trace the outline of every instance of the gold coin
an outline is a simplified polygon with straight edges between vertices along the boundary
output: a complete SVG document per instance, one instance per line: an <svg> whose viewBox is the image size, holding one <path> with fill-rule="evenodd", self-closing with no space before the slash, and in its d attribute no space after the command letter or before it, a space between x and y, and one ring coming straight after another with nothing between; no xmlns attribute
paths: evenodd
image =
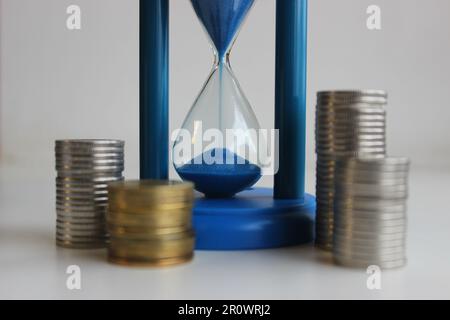
<svg viewBox="0 0 450 320"><path fill-rule="evenodd" d="M112 237L110 240L108 251L110 255L118 258L129 259L146 259L150 260L171 258L185 256L193 252L195 241L194 236L176 239L168 239L156 241L136 240L125 240Z"/></svg>
<svg viewBox="0 0 450 320"><path fill-rule="evenodd" d="M119 226L111 224L108 224L108 231L111 236L121 239L131 239L135 238L138 239L143 239L158 238L158 236L165 235L176 234L185 232L191 229L191 224L189 224L172 227L162 227L156 228L152 226Z"/></svg>
<svg viewBox="0 0 450 320"><path fill-rule="evenodd" d="M139 215L115 214L108 214L106 219L108 223L114 226L131 227L140 227L138 226L147 227L157 228L166 227L174 227L188 225L192 224L192 216L191 212L180 212L167 214Z"/></svg>
<svg viewBox="0 0 450 320"><path fill-rule="evenodd" d="M177 265L186 263L192 260L194 255L193 253L187 255L182 257L178 257L162 259L126 259L118 257L112 256L114 255L109 254L108 259L109 262L115 264L130 267L165 267Z"/></svg>
<svg viewBox="0 0 450 320"><path fill-rule="evenodd" d="M187 202L177 202L161 203L157 202L139 203L127 200L125 201L117 201L110 197L108 203L109 210L113 212L122 212L134 214L145 214L166 211L188 210L188 211L192 210L193 205L193 201Z"/></svg>
<svg viewBox="0 0 450 320"><path fill-rule="evenodd" d="M147 197L150 196L177 196L182 195L189 194L193 193L193 184L188 182L169 181L161 180L134 180L136 181L131 181L113 182L109 184L109 189L112 194L116 194L121 193L128 195L138 195Z"/></svg>

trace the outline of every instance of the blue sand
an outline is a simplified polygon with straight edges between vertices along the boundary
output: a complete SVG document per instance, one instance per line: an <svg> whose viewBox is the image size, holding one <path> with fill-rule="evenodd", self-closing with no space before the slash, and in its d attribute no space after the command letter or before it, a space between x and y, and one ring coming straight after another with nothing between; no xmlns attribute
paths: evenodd
<svg viewBox="0 0 450 320"><path fill-rule="evenodd" d="M231 197L241 191L254 185L261 177L261 169L257 166L242 158L227 149L210 149L188 163L176 169L182 180L194 182L196 190L204 194L209 198L224 198Z"/></svg>
<svg viewBox="0 0 450 320"><path fill-rule="evenodd" d="M218 52L220 60L224 57L234 38L236 33L254 2L254 0L190 0L198 17L203 24Z"/></svg>
<svg viewBox="0 0 450 320"><path fill-rule="evenodd" d="M212 199L200 197L196 199L194 210L194 227L196 231L196 250L245 250L275 248L310 243L314 238L314 225L316 204L313 196L306 194L300 199L278 200L273 198L273 190L265 188L257 188L241 192L232 199Z"/></svg>

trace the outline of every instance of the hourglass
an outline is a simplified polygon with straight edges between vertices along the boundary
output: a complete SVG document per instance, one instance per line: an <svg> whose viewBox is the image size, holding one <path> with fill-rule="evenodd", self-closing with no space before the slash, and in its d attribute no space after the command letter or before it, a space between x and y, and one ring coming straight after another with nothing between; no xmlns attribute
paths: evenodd
<svg viewBox="0 0 450 320"><path fill-rule="evenodd" d="M239 31L255 0L191 0L192 5L210 40L214 52L215 60L212 70L207 80L185 120L179 135L175 142L173 157L176 170L182 179L193 182L197 190L209 198L222 198L231 197L256 183L261 176L261 168L257 165L259 147L265 143L257 140L259 127L257 119L239 84L232 71L229 58L231 49ZM211 142L204 147L205 134Z"/></svg>
<svg viewBox="0 0 450 320"><path fill-rule="evenodd" d="M214 52L214 66L180 129L173 145L172 158L176 171L181 179L193 182L198 193L194 211L194 226L197 236L197 249L224 250L269 248L298 244L312 241L315 207L314 197L304 193L306 81L306 34L307 0L277 0L276 25L277 32L276 49L275 127L279 132L278 155L271 154L268 141L273 136L260 128L257 118L231 68L230 53L245 19L249 14L256 0L189 0L208 37ZM167 179L168 91L168 0L140 0L140 61L141 179ZM263 174L267 174L267 158L277 162L274 189L254 187Z"/></svg>

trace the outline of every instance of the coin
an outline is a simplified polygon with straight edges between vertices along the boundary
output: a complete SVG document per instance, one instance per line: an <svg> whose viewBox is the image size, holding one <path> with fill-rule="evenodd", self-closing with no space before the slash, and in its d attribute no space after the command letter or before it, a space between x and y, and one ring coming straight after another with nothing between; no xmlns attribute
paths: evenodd
<svg viewBox="0 0 450 320"><path fill-rule="evenodd" d="M341 257L336 257L335 255L334 259L337 264L340 265L348 267L357 268L363 268L365 269L372 265L375 265L382 269L394 269L402 267L406 265L407 264L407 260L406 258L393 261L379 262L381 261L367 261L363 260L349 259Z"/></svg>
<svg viewBox="0 0 450 320"><path fill-rule="evenodd" d="M122 173L124 166L124 142L116 140L60 140L55 142L55 168L58 174L55 181L56 187L56 242L59 247L83 249L104 247L108 240L105 215L108 204L108 183L123 180Z"/></svg>

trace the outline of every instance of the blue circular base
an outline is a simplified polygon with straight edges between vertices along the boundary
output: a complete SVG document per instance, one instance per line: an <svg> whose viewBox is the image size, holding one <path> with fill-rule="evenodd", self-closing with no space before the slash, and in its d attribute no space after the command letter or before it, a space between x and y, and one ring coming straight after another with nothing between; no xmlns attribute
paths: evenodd
<svg viewBox="0 0 450 320"><path fill-rule="evenodd" d="M194 211L194 226L196 233L196 250L242 250L274 248L302 244L312 242L314 236L315 200L313 196L306 194L304 199L294 200L277 200L273 198L273 190L265 188L255 188L240 193L233 198L223 199L210 199L199 196L196 200Z"/></svg>

